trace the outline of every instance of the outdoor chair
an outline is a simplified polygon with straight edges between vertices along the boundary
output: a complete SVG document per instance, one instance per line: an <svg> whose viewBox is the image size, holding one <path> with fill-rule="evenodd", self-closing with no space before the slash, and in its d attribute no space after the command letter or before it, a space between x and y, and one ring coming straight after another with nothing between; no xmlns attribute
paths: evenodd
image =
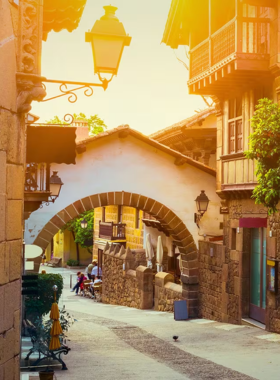
<svg viewBox="0 0 280 380"><path fill-rule="evenodd" d="M60 263L62 259L61 258L53 257L50 261L46 262L46 265L53 266L51 267L56 267L60 266Z"/></svg>
<svg viewBox="0 0 280 380"><path fill-rule="evenodd" d="M90 291L90 284L92 281L90 280L86 280L83 282L84 286L84 290L83 288L84 294L84 296L87 297L91 298L92 296L91 292Z"/></svg>
<svg viewBox="0 0 280 380"><path fill-rule="evenodd" d="M94 290L94 302L101 302L102 300L102 283L97 284L99 285L95 285L93 286Z"/></svg>

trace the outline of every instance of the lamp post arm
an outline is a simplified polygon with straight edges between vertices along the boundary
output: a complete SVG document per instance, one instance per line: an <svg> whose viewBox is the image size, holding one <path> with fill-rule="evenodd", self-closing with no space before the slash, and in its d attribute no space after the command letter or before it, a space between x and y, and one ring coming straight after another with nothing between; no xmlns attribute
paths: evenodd
<svg viewBox="0 0 280 380"><path fill-rule="evenodd" d="M42 78L42 83L45 90L46 88L45 83L59 84L59 88L60 94L46 99L43 99L42 102L48 101L68 95L68 101L71 103L75 103L79 97L74 92L79 90L84 89L84 95L88 97L92 96L94 91L93 92L93 87L101 87L106 90L110 81L112 80L113 76L108 80L106 78L102 78L99 74L99 78L102 83L91 83L87 82L69 81L58 80L52 79ZM79 86L74 88L68 88L68 86Z"/></svg>

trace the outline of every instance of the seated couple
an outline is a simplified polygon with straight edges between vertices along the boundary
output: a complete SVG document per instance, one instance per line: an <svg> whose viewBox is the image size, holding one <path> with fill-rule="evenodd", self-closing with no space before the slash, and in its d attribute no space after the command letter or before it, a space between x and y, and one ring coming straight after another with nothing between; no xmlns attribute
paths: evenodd
<svg viewBox="0 0 280 380"><path fill-rule="evenodd" d="M96 261L92 261L92 263L88 265L87 269L86 267L86 271L88 278L88 279L95 280L93 279L97 276L102 276L102 271L100 267L99 268Z"/></svg>

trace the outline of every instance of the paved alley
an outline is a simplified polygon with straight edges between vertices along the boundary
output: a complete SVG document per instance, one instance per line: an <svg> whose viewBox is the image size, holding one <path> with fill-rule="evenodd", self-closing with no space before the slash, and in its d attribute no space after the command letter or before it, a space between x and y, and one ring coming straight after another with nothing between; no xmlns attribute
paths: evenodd
<svg viewBox="0 0 280 380"><path fill-rule="evenodd" d="M238 326L201 319L177 322L170 313L166 313L135 309L112 305L107 305L77 296L70 292L69 283L69 271L60 269L48 269L57 273L62 273L65 280L65 288L60 303L65 305L68 311L75 317L76 321L69 332L68 336L71 349L70 353L63 358L68 366L68 371L56 370L57 379L75 380L79 378L85 379L100 378L108 380L139 379L172 379L176 380L187 379L203 380L208 379L241 379L278 380L280 367L279 361L280 347L280 335L268 333L263 330L247 326ZM175 343L172 338L173 334L179 336L179 341Z"/></svg>

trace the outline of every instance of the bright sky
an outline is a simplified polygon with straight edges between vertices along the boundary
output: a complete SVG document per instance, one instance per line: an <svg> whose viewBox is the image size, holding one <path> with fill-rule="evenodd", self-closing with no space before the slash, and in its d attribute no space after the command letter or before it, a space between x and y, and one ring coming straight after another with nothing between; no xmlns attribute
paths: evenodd
<svg viewBox="0 0 280 380"><path fill-rule="evenodd" d="M149 134L169 126L192 115L196 109L205 109L205 104L199 96L188 95L187 81L188 73L184 66L178 62L172 49L161 42L171 0L112 0L111 4L119 8L116 14L119 19L124 25L126 31L132 38L130 47L125 47L118 74L112 81L106 91L101 88L96 88L92 97L86 97L80 90L77 102L73 104L69 103L66 97L43 103L33 102L31 112L39 116L41 123L57 114L61 119L65 114L84 112L87 116L97 114L103 119L110 129L125 124L145 134ZM98 77L94 75L91 45L85 42L85 32L92 28L94 22L104 14L103 5L110 5L110 0L88 0L83 16L78 28L72 33L65 31L58 33L50 32L47 42L43 43L42 66L42 75L50 79L58 79L91 82L98 82ZM59 94L58 88L48 84L48 96ZM182 47L176 54L183 58L184 52Z"/></svg>

